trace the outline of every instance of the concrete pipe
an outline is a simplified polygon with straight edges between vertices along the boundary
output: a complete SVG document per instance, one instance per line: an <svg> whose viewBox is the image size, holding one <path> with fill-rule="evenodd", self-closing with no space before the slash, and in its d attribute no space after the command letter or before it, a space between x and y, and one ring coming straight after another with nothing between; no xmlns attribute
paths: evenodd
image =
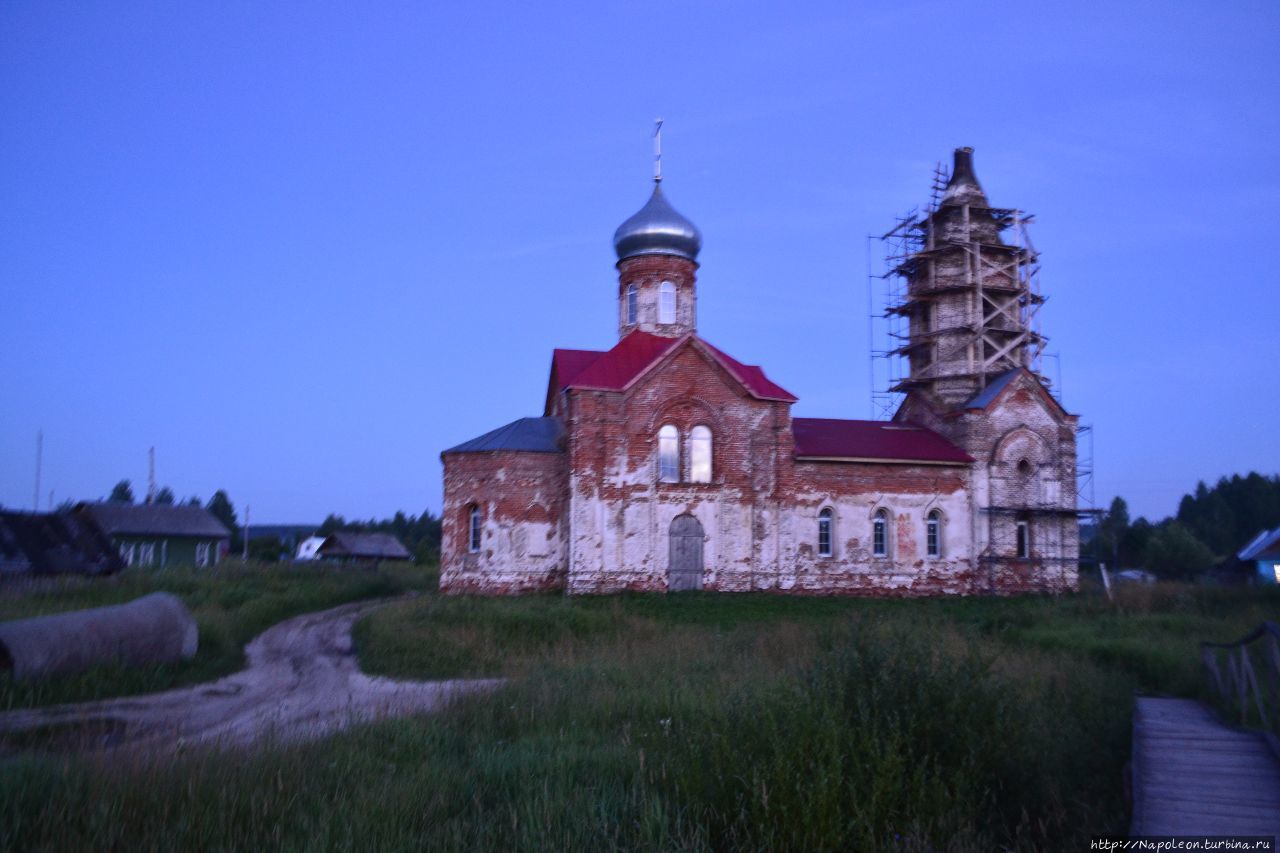
<svg viewBox="0 0 1280 853"><path fill-rule="evenodd" d="M10 669L17 680L26 680L81 671L96 665L113 663L129 666L143 666L191 659L197 651L198 631L195 621L180 599L170 593L156 592L128 603L0 623L0 666Z"/></svg>

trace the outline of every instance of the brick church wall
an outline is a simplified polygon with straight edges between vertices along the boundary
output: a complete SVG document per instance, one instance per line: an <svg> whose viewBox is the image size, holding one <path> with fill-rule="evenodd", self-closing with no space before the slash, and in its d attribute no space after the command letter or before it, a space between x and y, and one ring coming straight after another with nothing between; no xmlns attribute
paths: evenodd
<svg viewBox="0 0 1280 853"><path fill-rule="evenodd" d="M446 454L442 541L441 592L454 593L510 594L563 588L567 561L564 526L567 492L567 454L505 451L500 452ZM480 549L473 553L469 547L469 522L471 506L478 506L482 516Z"/></svg>

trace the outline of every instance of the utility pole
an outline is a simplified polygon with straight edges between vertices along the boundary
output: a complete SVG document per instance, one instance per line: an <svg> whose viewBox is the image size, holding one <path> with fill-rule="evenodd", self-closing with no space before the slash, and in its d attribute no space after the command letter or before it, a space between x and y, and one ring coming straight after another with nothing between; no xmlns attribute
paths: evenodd
<svg viewBox="0 0 1280 853"><path fill-rule="evenodd" d="M36 451L35 482L32 508L33 512L39 512L39 499L41 491L42 458L43 446L43 432L42 428L37 431Z"/></svg>
<svg viewBox="0 0 1280 853"><path fill-rule="evenodd" d="M155 448L153 446L149 448L149 462L148 489L146 502L149 506L154 503L156 494L155 459Z"/></svg>

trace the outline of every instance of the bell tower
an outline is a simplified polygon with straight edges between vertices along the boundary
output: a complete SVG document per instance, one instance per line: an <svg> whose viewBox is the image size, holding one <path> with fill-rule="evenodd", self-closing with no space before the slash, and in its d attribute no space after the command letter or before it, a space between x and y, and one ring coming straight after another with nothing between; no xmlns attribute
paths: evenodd
<svg viewBox="0 0 1280 853"><path fill-rule="evenodd" d="M619 308L618 315L619 338L636 330L668 337L677 337L696 331L697 304L696 287L697 256L701 246L701 235L696 226L671 206L662 190L661 153L661 119L655 132L655 163L654 188L648 202L616 230L614 237L614 246L617 256Z"/></svg>
<svg viewBox="0 0 1280 853"><path fill-rule="evenodd" d="M905 281L905 290L887 312L906 320L905 334L898 334L900 346L893 354L907 358L908 373L891 389L897 392L924 390L949 408L971 399L999 375L1016 368L1026 368L1038 374L1038 361L1046 340L1037 331L1036 314L1043 301L1036 280L1039 260L1025 228L1032 218L1017 209L992 207L973 170L973 148L956 148L950 177L924 217L906 219L887 236L903 248L892 260L891 274Z"/></svg>

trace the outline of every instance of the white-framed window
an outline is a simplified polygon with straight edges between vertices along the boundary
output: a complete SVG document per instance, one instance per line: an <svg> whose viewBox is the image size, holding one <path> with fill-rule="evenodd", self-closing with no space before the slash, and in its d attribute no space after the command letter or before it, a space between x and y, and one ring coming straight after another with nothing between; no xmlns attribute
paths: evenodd
<svg viewBox="0 0 1280 853"><path fill-rule="evenodd" d="M661 427L658 434L659 444L659 480L663 482L679 482L679 464L680 460L679 437L678 429L673 424L666 424Z"/></svg>
<svg viewBox="0 0 1280 853"><path fill-rule="evenodd" d="M135 565L137 557L136 547L134 543L119 543L117 546L122 560L126 566L131 566Z"/></svg>
<svg viewBox="0 0 1280 853"><path fill-rule="evenodd" d="M1016 556L1020 558L1026 558L1030 557L1031 545L1029 522L1025 520L1018 520L1016 523Z"/></svg>
<svg viewBox="0 0 1280 853"><path fill-rule="evenodd" d="M712 479L713 442L711 430L702 424L693 428L690 437L690 480L695 483L710 483Z"/></svg>
<svg viewBox="0 0 1280 853"><path fill-rule="evenodd" d="M635 284L631 284L627 287L626 294L625 308L626 314L626 324L631 325L637 323L638 311L638 289Z"/></svg>
<svg viewBox="0 0 1280 853"><path fill-rule="evenodd" d="M882 508L877 510L873 518L872 544L873 555L879 557L889 556L889 515L886 509Z"/></svg>
<svg viewBox="0 0 1280 853"><path fill-rule="evenodd" d="M155 565L155 544L150 542L141 543L139 555L139 565L150 566Z"/></svg>
<svg viewBox="0 0 1280 853"><path fill-rule="evenodd" d="M476 553L480 551L481 545L481 530L482 521L480 507L474 504L469 508L468 517L468 549L470 553Z"/></svg>
<svg viewBox="0 0 1280 853"><path fill-rule="evenodd" d="M209 554L210 548L210 543L206 542L200 542L196 544L195 560L197 567L204 567L210 564Z"/></svg>
<svg viewBox="0 0 1280 853"><path fill-rule="evenodd" d="M926 521L926 552L929 557L940 557L942 553L942 516L940 511L935 509L928 514Z"/></svg>
<svg viewBox="0 0 1280 853"><path fill-rule="evenodd" d="M659 288L659 314L658 323L663 324L671 324L676 322L676 316L677 298L676 287L671 281L663 281Z"/></svg>
<svg viewBox="0 0 1280 853"><path fill-rule="evenodd" d="M818 555L825 557L832 556L833 528L834 513L828 506L820 511L818 519Z"/></svg>

